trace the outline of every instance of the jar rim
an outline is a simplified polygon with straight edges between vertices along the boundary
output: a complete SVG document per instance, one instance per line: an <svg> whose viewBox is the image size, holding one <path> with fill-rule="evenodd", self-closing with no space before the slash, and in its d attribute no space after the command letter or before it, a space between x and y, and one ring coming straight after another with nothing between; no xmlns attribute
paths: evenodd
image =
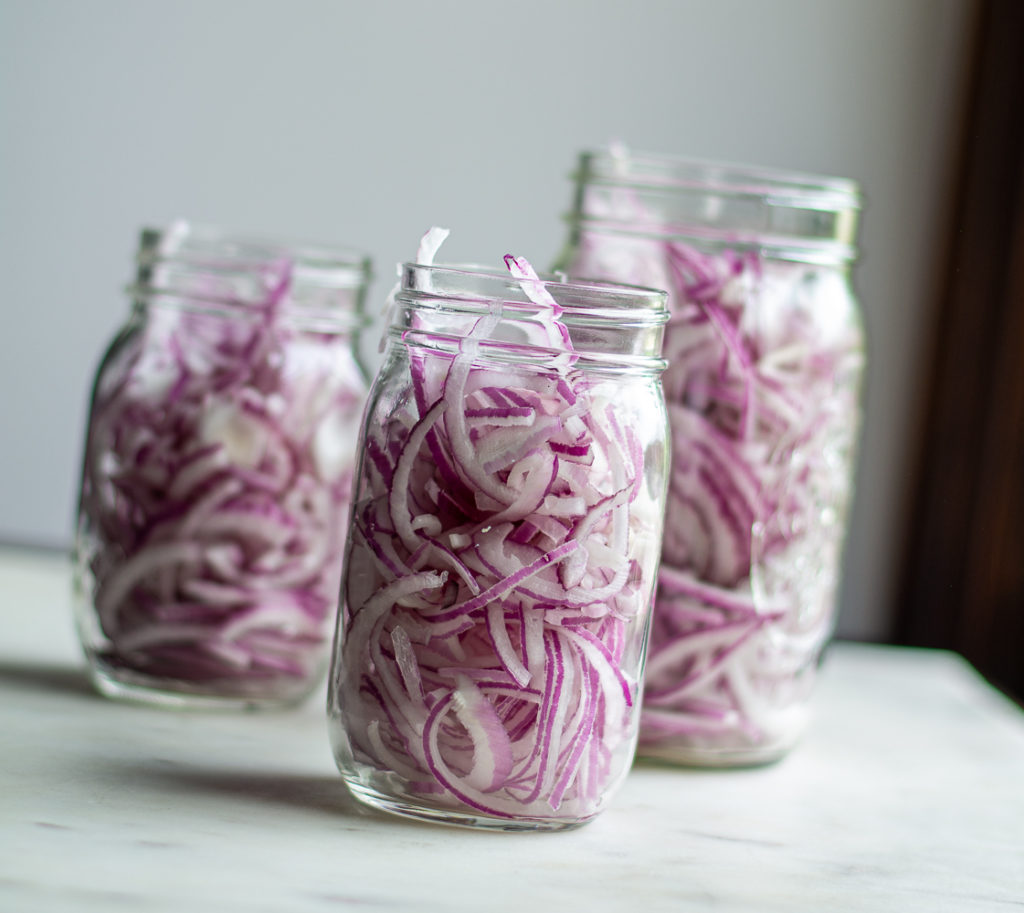
<svg viewBox="0 0 1024 913"><path fill-rule="evenodd" d="M524 289L524 282L507 271L493 266L474 264L425 264L409 261L399 264L400 284L396 295L450 299L470 305L477 301L485 311L487 305L494 302L510 305L516 310L532 311L538 308ZM667 291L598 278L569 276L559 272L538 273L538 282L564 310L567 318L576 321L584 321L590 316L600 320L616 313L629 313L632 323L659 324L668 322ZM439 287L436 279L448 282Z"/></svg>
<svg viewBox="0 0 1024 913"><path fill-rule="evenodd" d="M615 144L586 150L580 153L574 179L633 187L683 192L711 192L762 198L768 204L827 209L862 209L863 199L859 184L853 179L785 169L670 154L628 150Z"/></svg>
<svg viewBox="0 0 1024 913"><path fill-rule="evenodd" d="M366 326L370 321L364 310L365 293L372 278L370 257L351 248L252 235L214 226L178 220L163 228L144 227L140 232L135 281L125 288L140 308L154 302L188 310L244 316L248 312L259 314L268 307L281 306L298 326L321 332L350 332Z"/></svg>
<svg viewBox="0 0 1024 913"><path fill-rule="evenodd" d="M567 218L576 244L583 233L599 232L712 246L741 247L761 251L765 257L843 267L857 259L856 239L861 200L856 181L753 166L735 165L654 153L632 153L619 145L581 152L575 173L575 200Z"/></svg>
<svg viewBox="0 0 1024 913"><path fill-rule="evenodd" d="M141 267L151 266L159 262L174 261L196 266L225 270L253 268L277 261L287 261L292 265L295 280L319 286L338 288L351 288L367 284L372 278L372 261L368 254L348 246L270 236L224 228L210 224L178 220L163 228L147 226L141 230L136 262Z"/></svg>
<svg viewBox="0 0 1024 913"><path fill-rule="evenodd" d="M385 333L388 339L452 355L461 350L466 339L472 339L477 358L511 369L524 367L546 370L561 357L571 356L576 368L607 373L658 374L667 366L661 355L664 327L670 318L666 291L598 279L580 280L546 274L536 280L519 278L499 268L469 264L421 264L408 262L400 265L400 285L395 291ZM537 294L537 282L554 302L554 306Z"/></svg>

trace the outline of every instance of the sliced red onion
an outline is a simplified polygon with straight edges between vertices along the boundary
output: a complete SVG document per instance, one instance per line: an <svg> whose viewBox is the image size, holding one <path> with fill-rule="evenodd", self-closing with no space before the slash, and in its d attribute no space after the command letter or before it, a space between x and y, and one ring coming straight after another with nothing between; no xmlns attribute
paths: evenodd
<svg viewBox="0 0 1024 913"><path fill-rule="evenodd" d="M633 744L640 649L656 555L643 555L641 543L656 541L659 513L644 482L644 455L631 432L621 429L609 400L609 383L579 371L560 308L525 260L508 256L506 263L540 313L536 344L562 352L542 368L493 367L481 348L497 324L498 309L479 320L453 356L406 344L410 389L383 412L368 411L346 566L340 647L330 701L339 760L360 784L386 784L385 793L442 811L507 820L587 820L597 812L628 766Z"/></svg>
<svg viewBox="0 0 1024 913"><path fill-rule="evenodd" d="M804 729L811 680L822 648L831 633L845 510L850 496L852 455L859 415L858 391L863 345L842 274L805 263L760 259L754 251L696 247L678 240L584 232L569 272L668 289L672 317L666 331L664 354L670 365L663 378L673 438L673 453L659 588L651 636L640 744L641 753L697 763L730 763L777 758ZM609 219L651 220L627 189L607 204Z"/></svg>
<svg viewBox="0 0 1024 913"><path fill-rule="evenodd" d="M81 581L96 608L81 611L86 648L112 676L154 689L258 700L297 699L313 687L325 663L329 622L335 610L354 459L352 448L365 391L347 333L298 327L287 302L292 264L285 262L267 268L265 301L221 304L207 312L161 299L148 304L145 320L113 350L96 387L85 454L78 546Z"/></svg>

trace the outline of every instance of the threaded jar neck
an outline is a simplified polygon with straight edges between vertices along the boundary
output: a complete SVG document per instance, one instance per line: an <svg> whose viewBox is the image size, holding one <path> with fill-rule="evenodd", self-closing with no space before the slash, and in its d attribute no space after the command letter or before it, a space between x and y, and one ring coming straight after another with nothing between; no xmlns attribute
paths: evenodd
<svg viewBox="0 0 1024 913"><path fill-rule="evenodd" d="M242 318L249 312L260 313L273 306L299 324L324 331L353 331L366 325L365 292L372 276L370 258L352 249L243 236L212 227L178 222L164 229L146 228L141 233L136 262L136 282L127 289L140 307L155 303L196 311L229 313Z"/></svg>
<svg viewBox="0 0 1024 913"><path fill-rule="evenodd" d="M459 351L465 340L473 340L480 357L508 364L550 365L553 359L572 353L574 367L617 372L659 373L666 366L661 356L663 330L668 318L665 291L600 281L568 281L558 276L542 276L537 280L521 280L501 271L477 266L440 266L406 263L400 267L400 285L396 293L394 314L387 331L390 339L447 352Z"/></svg>
<svg viewBox="0 0 1024 913"><path fill-rule="evenodd" d="M699 161L658 154L628 152L615 146L581 153L573 178L576 186L574 206L568 217L573 235L589 232L695 242L709 246L752 247L763 251L766 256L824 264L844 265L853 261L861 197L856 181L763 168Z"/></svg>

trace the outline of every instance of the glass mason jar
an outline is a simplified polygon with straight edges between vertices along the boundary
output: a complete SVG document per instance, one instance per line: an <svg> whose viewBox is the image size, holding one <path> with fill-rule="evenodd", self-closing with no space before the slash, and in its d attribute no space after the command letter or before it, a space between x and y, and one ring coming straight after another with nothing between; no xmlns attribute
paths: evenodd
<svg viewBox="0 0 1024 913"><path fill-rule="evenodd" d="M142 231L130 317L103 357L93 389L80 492L75 553L76 623L95 685L103 694L174 706L264 706L297 703L323 680L337 598L359 419L369 382L355 352L370 266L367 258L349 251L246 240L179 222L166 231Z"/></svg>
<svg viewBox="0 0 1024 913"><path fill-rule="evenodd" d="M383 364L370 392L361 438L328 699L329 729L337 764L353 795L368 805L408 816L500 830L560 829L584 823L603 809L631 765L637 732L642 669L661 541L667 461L667 424L660 385L662 329L667 316L664 292L604 284L567 284L482 270L404 264Z"/></svg>
<svg viewBox="0 0 1024 913"><path fill-rule="evenodd" d="M581 155L568 245L557 266L573 275L639 283L668 290L671 319L666 329L664 385L672 433L672 457L663 554L649 651L639 753L685 764L727 766L768 762L783 756L805 729L816 668L834 625L835 603L858 438L864 341L859 310L849 282L859 206L858 187L851 181L704 163L610 149Z"/></svg>

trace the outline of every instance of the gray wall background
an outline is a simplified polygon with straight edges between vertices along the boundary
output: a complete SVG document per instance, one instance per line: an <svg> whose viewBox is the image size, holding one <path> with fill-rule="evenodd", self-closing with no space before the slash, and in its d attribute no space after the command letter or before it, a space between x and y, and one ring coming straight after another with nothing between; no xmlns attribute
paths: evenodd
<svg viewBox="0 0 1024 913"><path fill-rule="evenodd" d="M868 415L842 600L840 634L871 638L884 634L898 552L909 431L930 310L927 298L967 33L969 0L524 0L510 2L269 0L0 0L0 267L3 287L0 359L0 541L60 547L68 546L90 380L101 350L128 308L123 294L138 227L178 218L364 247L377 262L373 301L383 302L397 261L413 256L419 235L433 223L452 228L444 258L491 262L511 250L546 265L563 242L570 172L579 149L616 138L638 148L848 176L861 181L867 198L856 279L872 343Z"/></svg>

